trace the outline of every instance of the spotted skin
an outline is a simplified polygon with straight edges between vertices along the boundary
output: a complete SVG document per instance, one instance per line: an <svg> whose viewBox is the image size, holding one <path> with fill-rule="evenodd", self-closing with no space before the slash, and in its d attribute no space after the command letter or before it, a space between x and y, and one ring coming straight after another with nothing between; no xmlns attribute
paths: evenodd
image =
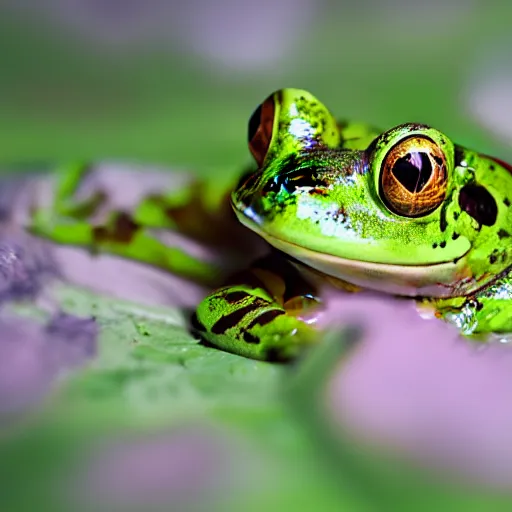
<svg viewBox="0 0 512 512"><path fill-rule="evenodd" d="M420 303L433 309L438 317L456 324L466 337L512 332L512 209L512 167L504 162L457 145L436 128L417 123L406 123L383 132L369 125L338 121L320 101L305 90L283 89L267 97L251 116L248 127L249 148L256 166L243 174L231 191L216 202L201 183L144 197L132 212L113 210L98 222L97 213L109 200L107 192L102 190L78 202L76 192L92 166L73 166L69 172L60 174L55 202L52 208L35 208L31 231L58 242L85 246L96 252L108 252L164 268L208 284L220 283L218 267L198 260L180 249L163 244L153 233L154 228L177 231L213 247L232 250L236 246L251 254L252 249L238 237L232 215L274 248L269 257L257 260L247 271L233 275L200 303L191 321L193 330L209 344L250 358L281 361L292 359L317 340L311 319L322 309L322 296L316 284L321 280L353 292L363 287L395 295L416 297Z"/></svg>

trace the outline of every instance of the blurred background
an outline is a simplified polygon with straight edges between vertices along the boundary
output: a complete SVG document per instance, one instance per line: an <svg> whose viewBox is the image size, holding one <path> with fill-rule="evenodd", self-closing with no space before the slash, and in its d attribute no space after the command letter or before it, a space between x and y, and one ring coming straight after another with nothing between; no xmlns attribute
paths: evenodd
<svg viewBox="0 0 512 512"><path fill-rule="evenodd" d="M258 2L189 0L182 2L167 0L3 0L0 13L1 77L0 159L4 160L127 157L185 165L202 173L207 166L223 167L232 171L246 158L246 121L257 104L277 87L290 86L309 89L340 116L387 127L407 120L434 124L459 142L504 155L511 153L498 143L512 141L510 89L512 69L510 21L512 8L500 1L456 0L409 1L401 0L338 2L327 0L262 0Z"/></svg>
<svg viewBox="0 0 512 512"><path fill-rule="evenodd" d="M7 163L116 158L176 166L201 175L233 176L248 159L246 143L247 120L256 106L275 89L288 86L309 89L337 115L387 128L403 122L416 121L432 124L463 145L509 160L512 156L512 5L498 0L362 0L351 2L327 0L262 0L258 2L189 0L3 0L0 10L0 162ZM338 472L342 482L327 483L311 455L322 449L313 426L312 437L299 427L310 415L304 403L290 415L275 393L284 371L217 352L205 363L193 351L190 364L139 350L137 364L122 340L144 336L132 320L100 304L108 326L97 366L70 384L56 424L47 427L0 446L1 468L12 482L12 510L18 510L28 489L37 497L31 475L43 475L61 454L85 445L92 455L87 464L77 455L79 489L72 490L86 509L90 495L122 498L142 509L162 492L179 511L197 491L208 499L212 488L216 498L234 495L247 510L246 492L254 509L338 509L342 502L350 510L422 510L441 509L498 510L496 502L468 495L437 495L416 482L408 495L401 486L407 470L394 476L395 491L387 494L381 483L390 466L369 462L383 471L359 492L358 447L339 456L349 469L326 462L327 472ZM455 450L459 467L467 461L492 459L491 469L472 467L470 473L491 474L486 480L510 485L512 455L501 459L504 439L510 447L508 367L501 366L501 376L480 397L478 380L467 403L468 417L458 411L459 401L482 366L459 350L452 360L443 349L429 358L424 381L436 382L443 359L444 377L432 387L422 410L412 393L409 402L391 402L393 411L414 411L418 431L409 431L407 422L385 425L418 446L421 432L450 382L462 357L471 367L453 397L443 402L447 417L429 434L427 448L433 445L449 459L453 440L463 439ZM95 311L97 299L74 297L68 301L81 315ZM250 447L229 430L210 428L210 419L243 428ZM478 425L461 433L479 417L491 417L499 407L502 413L487 432ZM381 420L375 391L367 387L366 411L375 411L374 421ZM481 379L490 383L502 354L487 362ZM387 338L399 330L392 325L398 312L384 309L381 318L388 318ZM505 391L481 413L475 407L501 388ZM407 371L408 360L398 368L390 357L387 378ZM167 437L168 424L192 420L192 424ZM384 338L373 374L389 352ZM159 429L140 440L137 436L141 426ZM470 445L476 445L479 458L463 457ZM100 431L111 442L107 449L95 435ZM387 388L390 396L403 386L401 380ZM407 348L410 336L404 327L399 335ZM385 498L390 504L400 495L403 507L383 505ZM405 383L417 380L413 364ZM302 474L296 461L308 461ZM424 337L439 338L435 328ZM355 393L352 399L360 405L362 395ZM119 428L136 431L119 436Z"/></svg>

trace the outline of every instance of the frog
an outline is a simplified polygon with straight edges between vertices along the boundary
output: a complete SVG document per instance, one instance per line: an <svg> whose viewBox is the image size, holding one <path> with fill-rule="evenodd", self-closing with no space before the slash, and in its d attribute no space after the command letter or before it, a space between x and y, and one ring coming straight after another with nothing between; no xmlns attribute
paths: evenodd
<svg viewBox="0 0 512 512"><path fill-rule="evenodd" d="M388 296L412 299L434 312L434 316L456 326L463 337L485 341L490 334L512 333L512 166L504 161L458 145L437 128L421 123L404 123L383 131L368 124L339 119L309 91L285 87L267 96L250 116L248 124L248 146L254 162L229 189L213 198L201 181L179 190L170 190L143 198L132 213L113 210L101 221L90 221L105 199L100 191L85 197L76 195L89 169L84 163L61 168L52 205L32 207L28 231L57 243L85 246L96 253L110 253L164 269L213 286L191 315L191 329L207 345L251 359L270 361L291 361L322 339L316 321L324 306L322 288L325 283L350 293L368 289ZM208 242L229 238L240 228L266 242L268 253L257 257L250 266L218 279L218 269L164 243L152 234L155 229L175 230Z"/></svg>

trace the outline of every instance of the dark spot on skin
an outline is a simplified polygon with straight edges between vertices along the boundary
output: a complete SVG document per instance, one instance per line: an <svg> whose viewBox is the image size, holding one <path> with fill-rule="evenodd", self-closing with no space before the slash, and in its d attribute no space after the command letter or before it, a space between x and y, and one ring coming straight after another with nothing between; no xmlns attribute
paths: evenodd
<svg viewBox="0 0 512 512"><path fill-rule="evenodd" d="M452 236L452 240L454 240L458 239L460 235L458 233L454 232L453 232Z"/></svg>
<svg viewBox="0 0 512 512"><path fill-rule="evenodd" d="M446 246L446 241L442 241L439 245L440 248L445 248Z"/></svg>
<svg viewBox="0 0 512 512"><path fill-rule="evenodd" d="M249 332L245 331L244 330L243 337L244 341L247 343L254 344L258 344L260 343L260 339Z"/></svg>
<svg viewBox="0 0 512 512"><path fill-rule="evenodd" d="M230 304L235 304L242 301L250 296L247 292L243 291L232 291L234 292L229 292L223 295L224 300L225 300Z"/></svg>
<svg viewBox="0 0 512 512"><path fill-rule="evenodd" d="M485 187L474 184L468 184L461 189L459 196L459 207L476 220L479 225L492 226L496 221L498 211L496 202L492 196Z"/></svg>
<svg viewBox="0 0 512 512"><path fill-rule="evenodd" d="M481 311L483 308L483 303L480 302L475 300L475 307L477 311Z"/></svg>
<svg viewBox="0 0 512 512"><path fill-rule="evenodd" d="M511 204L509 199L507 198L505 198L503 202L505 205L505 206L509 207Z"/></svg>
<svg viewBox="0 0 512 512"><path fill-rule="evenodd" d="M489 170L493 171L495 170L495 166L491 164L490 166L489 164Z"/></svg>
<svg viewBox="0 0 512 512"><path fill-rule="evenodd" d="M93 237L96 242L110 241L129 244L140 227L137 223L133 221L132 217L128 214L124 212L120 212L115 218L113 224L111 225L93 227Z"/></svg>
<svg viewBox="0 0 512 512"><path fill-rule="evenodd" d="M248 326L248 329L250 329L257 325L261 326L265 325L269 323L277 317L286 313L282 310L278 309L272 309L262 313L252 320Z"/></svg>
<svg viewBox="0 0 512 512"><path fill-rule="evenodd" d="M492 157L488 157L492 160L512 174L512 165L500 159Z"/></svg>
<svg viewBox="0 0 512 512"><path fill-rule="evenodd" d="M264 305L268 305L268 302L261 299L255 299L253 302L243 307L223 316L218 320L214 324L211 328L211 332L214 334L223 334L229 329L235 326L250 312L256 310Z"/></svg>
<svg viewBox="0 0 512 512"><path fill-rule="evenodd" d="M195 311L191 316L190 319L190 324L192 329L196 331L202 332L206 332L207 330L205 326L200 321Z"/></svg>
<svg viewBox="0 0 512 512"><path fill-rule="evenodd" d="M433 249L435 249L439 246L438 245L437 243L433 243L432 246Z"/></svg>
<svg viewBox="0 0 512 512"><path fill-rule="evenodd" d="M490 263L493 264L497 261L497 255L494 253L492 253L489 258Z"/></svg>
<svg viewBox="0 0 512 512"><path fill-rule="evenodd" d="M440 212L440 228L441 232L445 231L447 227L447 220L446 215L448 203L449 202L445 201L442 206Z"/></svg>
<svg viewBox="0 0 512 512"><path fill-rule="evenodd" d="M459 214L459 212L453 212L453 216L454 220L458 220Z"/></svg>
<svg viewBox="0 0 512 512"><path fill-rule="evenodd" d="M506 230L502 229L500 229L497 234L500 240L501 239L510 237L510 235Z"/></svg>
<svg viewBox="0 0 512 512"><path fill-rule="evenodd" d="M325 215L325 220L333 220L341 224L345 224L347 221L346 211L344 207L339 207L336 211L329 215Z"/></svg>

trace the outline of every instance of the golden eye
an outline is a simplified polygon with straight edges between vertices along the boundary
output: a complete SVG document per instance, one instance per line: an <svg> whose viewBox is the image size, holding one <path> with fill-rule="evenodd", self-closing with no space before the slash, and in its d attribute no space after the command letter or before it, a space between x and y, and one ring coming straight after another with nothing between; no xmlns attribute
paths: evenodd
<svg viewBox="0 0 512 512"><path fill-rule="evenodd" d="M441 148L431 139L423 136L417 135L405 139L396 144L386 155L381 166L380 183L380 194L386 205L391 211L399 215L409 217L417 217L426 215L439 207L445 198L447 183L446 158Z"/></svg>
<svg viewBox="0 0 512 512"><path fill-rule="evenodd" d="M272 136L275 110L274 99L273 95L266 99L263 103L259 105L250 118L248 128L248 138L249 148L258 165L261 166L264 160L268 150Z"/></svg>

